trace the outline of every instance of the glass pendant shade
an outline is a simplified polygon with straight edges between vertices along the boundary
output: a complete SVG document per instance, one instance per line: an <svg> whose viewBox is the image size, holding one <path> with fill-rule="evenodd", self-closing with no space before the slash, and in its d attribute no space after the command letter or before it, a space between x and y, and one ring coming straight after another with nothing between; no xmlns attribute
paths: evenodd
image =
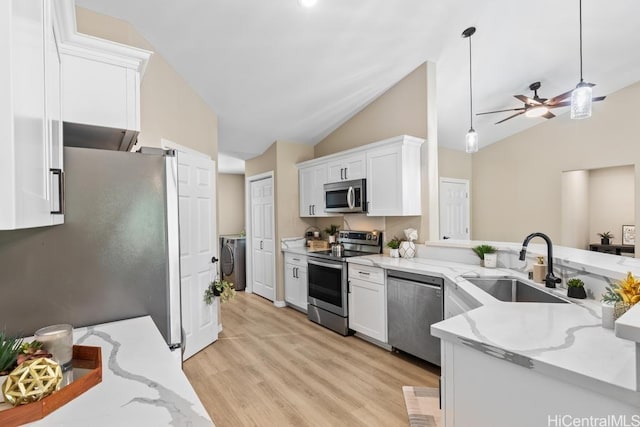
<svg viewBox="0 0 640 427"><path fill-rule="evenodd" d="M583 119L591 117L592 111L592 90L591 86L581 81L573 91L571 97L571 105L570 109L571 113L571 119Z"/></svg>
<svg viewBox="0 0 640 427"><path fill-rule="evenodd" d="M466 141L466 153L474 153L478 151L478 135L476 131L472 128L467 132L465 139Z"/></svg>

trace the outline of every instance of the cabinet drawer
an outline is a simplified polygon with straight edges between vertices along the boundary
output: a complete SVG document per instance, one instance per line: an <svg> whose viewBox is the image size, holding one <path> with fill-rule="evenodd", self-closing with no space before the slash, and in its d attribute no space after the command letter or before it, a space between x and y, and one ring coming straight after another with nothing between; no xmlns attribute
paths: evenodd
<svg viewBox="0 0 640 427"><path fill-rule="evenodd" d="M307 268L307 257L306 255L302 255L290 253L285 253L284 256L284 263L286 264L290 264Z"/></svg>
<svg viewBox="0 0 640 427"><path fill-rule="evenodd" d="M384 271L382 268L366 266L357 264L349 264L348 270L349 274L349 278L364 280L374 283L380 284L384 285Z"/></svg>

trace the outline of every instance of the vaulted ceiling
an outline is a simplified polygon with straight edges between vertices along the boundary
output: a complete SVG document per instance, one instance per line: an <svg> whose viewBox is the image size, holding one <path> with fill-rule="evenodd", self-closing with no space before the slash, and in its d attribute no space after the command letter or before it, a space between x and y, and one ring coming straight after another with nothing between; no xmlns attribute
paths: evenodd
<svg viewBox="0 0 640 427"><path fill-rule="evenodd" d="M479 28L473 38L474 112L522 106L512 95L527 94L530 82L542 81L541 97L550 97L573 88L579 82L578 41L578 0L540 0L533 2L506 0L319 0L315 8L301 8L295 0L134 0L75 0L78 5L128 21L162 54L217 112L219 120L219 153L245 159L261 154L275 139L315 144L422 63L429 60L437 64L438 134L439 145L464 150L464 136L469 126L468 43L459 36L468 25ZM593 96L606 95L640 80L640 4L637 0L583 1L585 80L596 83ZM481 147L545 121L521 116L499 125L492 124L507 115L493 115L474 118L474 126L479 133Z"/></svg>

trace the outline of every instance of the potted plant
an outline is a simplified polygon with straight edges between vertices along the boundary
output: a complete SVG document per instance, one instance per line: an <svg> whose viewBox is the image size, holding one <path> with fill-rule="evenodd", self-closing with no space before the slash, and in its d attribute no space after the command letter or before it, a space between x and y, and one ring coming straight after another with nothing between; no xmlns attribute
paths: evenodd
<svg viewBox="0 0 640 427"><path fill-rule="evenodd" d="M10 338L5 335L4 330L0 334L0 376L8 375L11 370L15 367L18 355L21 351L22 342L22 338Z"/></svg>
<svg viewBox="0 0 640 427"><path fill-rule="evenodd" d="M473 248L473 250L480 259L484 267L491 268L495 268L497 263L497 259L496 248L490 245L486 244L482 244Z"/></svg>
<svg viewBox="0 0 640 427"><path fill-rule="evenodd" d="M572 298L581 299L585 299L587 295L584 287L584 283L581 279L577 278L572 278L567 281L567 285L568 287L567 292L567 296Z"/></svg>
<svg viewBox="0 0 640 427"><path fill-rule="evenodd" d="M336 234L338 233L340 226L338 225L332 224L323 231L328 235L329 243L335 243L336 239Z"/></svg>
<svg viewBox="0 0 640 427"><path fill-rule="evenodd" d="M615 291L616 285L613 285L605 288L606 292L602 295L601 299L602 317L602 327L610 329L614 329L615 313L615 308L616 304L622 301L621 296Z"/></svg>
<svg viewBox="0 0 640 427"><path fill-rule="evenodd" d="M386 246L390 248L390 257L395 258L399 258L399 249L401 242L395 235L391 240L387 242Z"/></svg>
<svg viewBox="0 0 640 427"><path fill-rule="evenodd" d="M614 237L611 233L612 232L606 231L608 232L600 233L596 233L600 236L602 245L608 245L610 244L610 240Z"/></svg>
<svg viewBox="0 0 640 427"><path fill-rule="evenodd" d="M213 302L215 296L219 297L221 302L223 303L227 302L235 297L236 293L235 288L233 283L225 280L220 280L218 279L210 283L209 287L205 290L204 297L204 301L207 305L211 305Z"/></svg>

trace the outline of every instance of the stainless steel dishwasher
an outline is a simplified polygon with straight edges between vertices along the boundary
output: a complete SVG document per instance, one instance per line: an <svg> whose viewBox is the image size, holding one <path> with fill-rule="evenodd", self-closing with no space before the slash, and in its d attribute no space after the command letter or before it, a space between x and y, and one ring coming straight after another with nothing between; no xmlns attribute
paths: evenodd
<svg viewBox="0 0 640 427"><path fill-rule="evenodd" d="M432 324L443 320L443 278L392 270L387 270L388 342L395 349L401 350L437 365L441 365L440 340L431 335L430 328Z"/></svg>

